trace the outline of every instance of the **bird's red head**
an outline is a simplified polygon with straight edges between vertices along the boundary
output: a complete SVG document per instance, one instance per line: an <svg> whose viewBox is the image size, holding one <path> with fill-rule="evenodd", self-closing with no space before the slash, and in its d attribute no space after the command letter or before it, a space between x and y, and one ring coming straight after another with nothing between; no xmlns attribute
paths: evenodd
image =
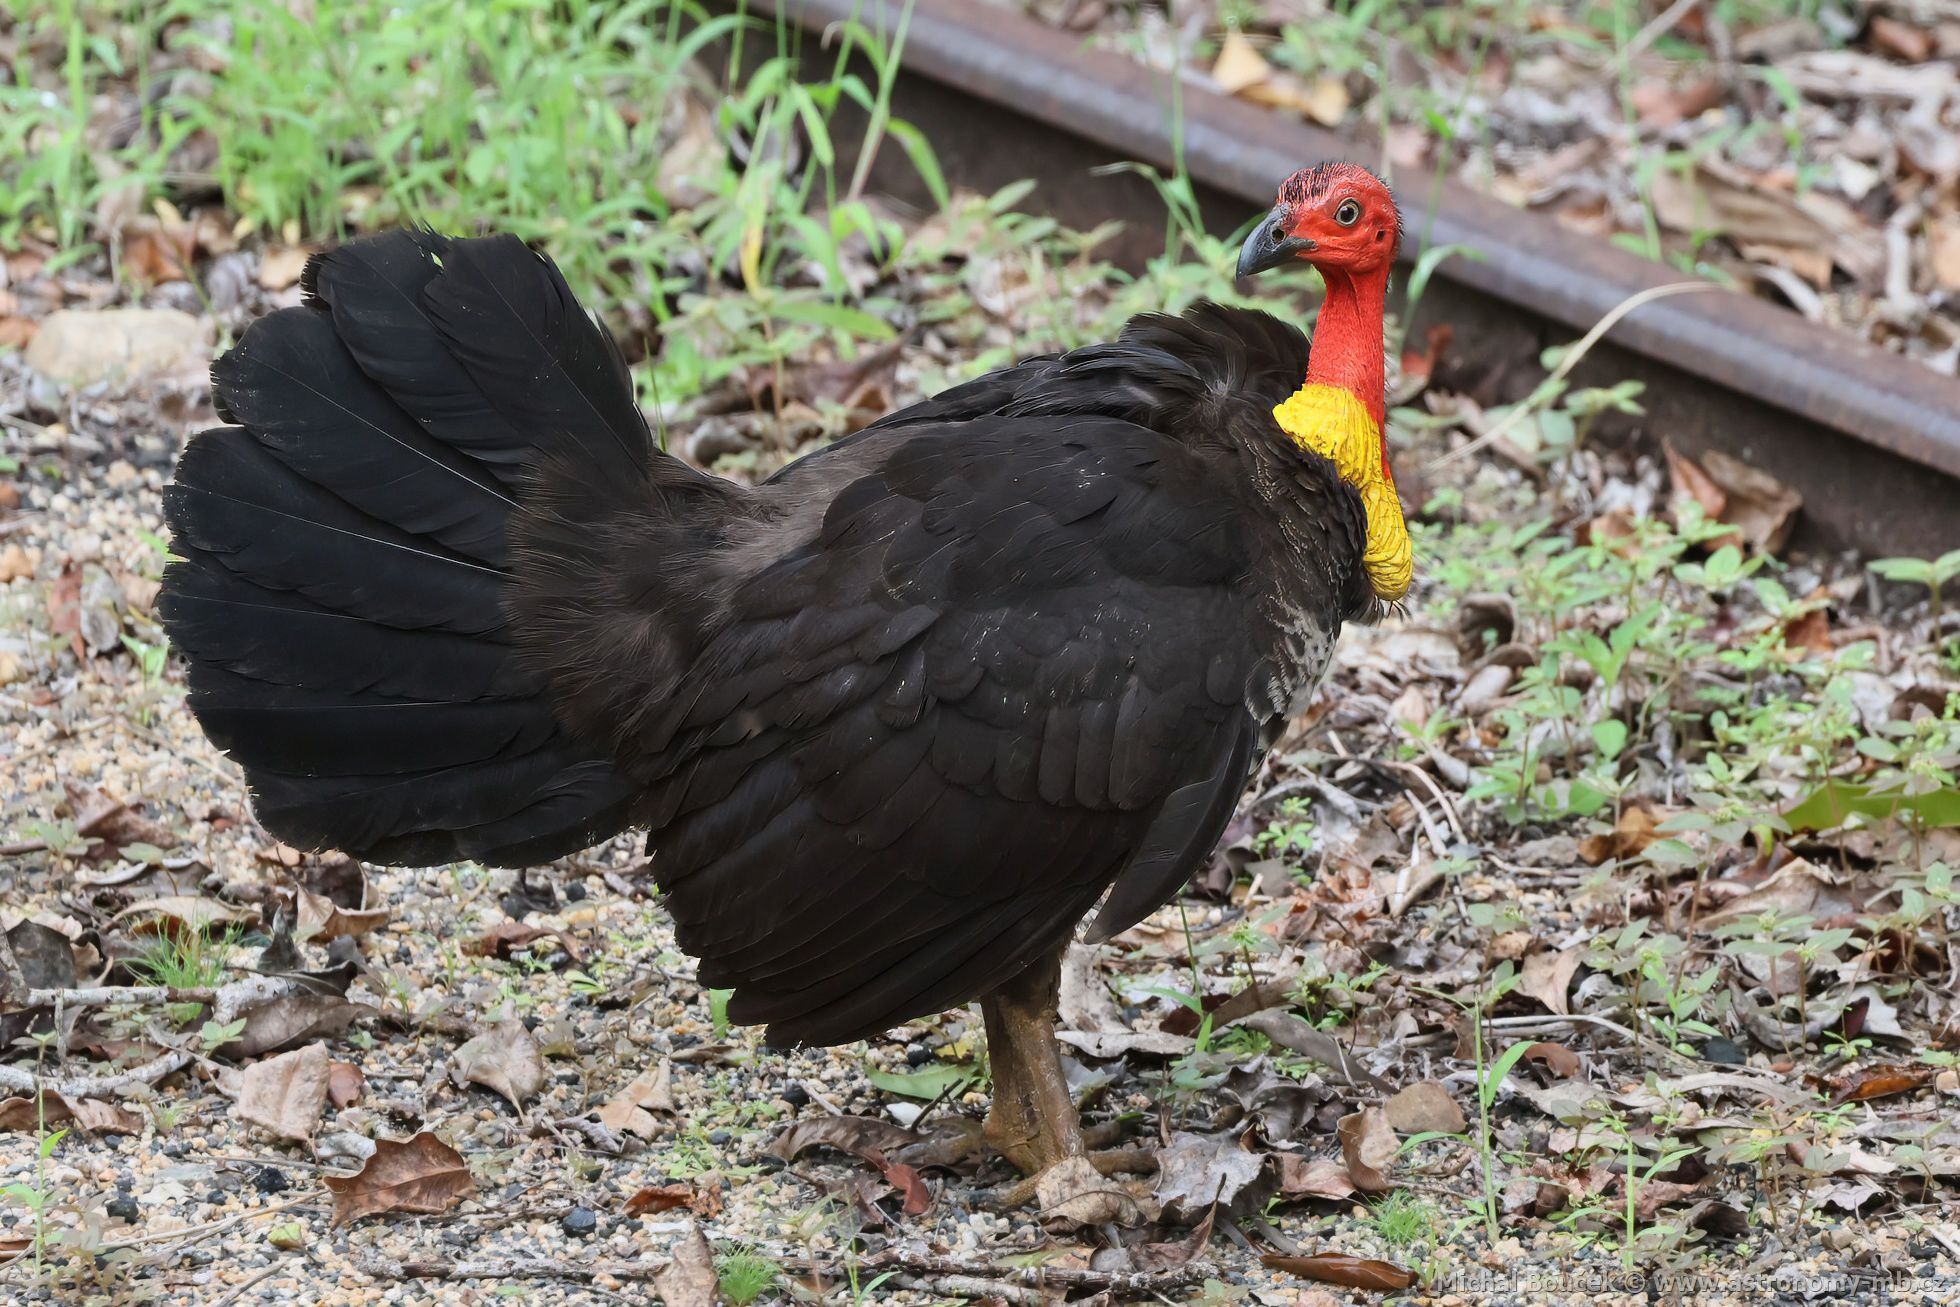
<svg viewBox="0 0 1960 1307"><path fill-rule="evenodd" d="M1356 164L1340 162L1315 165L1295 172L1281 185L1274 209L1255 229L1242 248L1237 274L1244 277L1295 259L1306 261L1325 273L1334 272L1355 276L1386 271L1392 264L1401 240L1401 217L1388 187L1370 171Z"/></svg>

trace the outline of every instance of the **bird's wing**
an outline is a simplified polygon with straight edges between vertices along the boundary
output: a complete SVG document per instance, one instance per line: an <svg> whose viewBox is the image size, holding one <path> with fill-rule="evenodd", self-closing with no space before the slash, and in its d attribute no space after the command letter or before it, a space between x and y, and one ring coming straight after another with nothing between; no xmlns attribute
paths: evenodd
<svg viewBox="0 0 1960 1307"><path fill-rule="evenodd" d="M769 1023L775 1041L825 1043L853 1039L987 992L1062 939L1107 890L1098 934L1125 928L1170 897L1217 840L1257 753L1260 719L1246 704L1261 654L1251 628L1244 501L1216 466L1170 437L1123 419L1081 414L910 424L858 448L818 527L737 586L728 615L639 747L656 863L685 948L701 957L703 983L736 989L732 1017Z"/></svg>

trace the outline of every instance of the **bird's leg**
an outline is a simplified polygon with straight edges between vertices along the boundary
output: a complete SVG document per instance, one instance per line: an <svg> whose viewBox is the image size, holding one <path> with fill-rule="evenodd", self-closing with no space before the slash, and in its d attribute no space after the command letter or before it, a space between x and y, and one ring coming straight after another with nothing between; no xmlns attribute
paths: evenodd
<svg viewBox="0 0 1960 1307"><path fill-rule="evenodd" d="M1031 1176L1084 1151L1078 1110L1065 1079L1055 1028L1062 950L1036 962L981 1001L993 1082L993 1103L984 1128L987 1142L1024 1173Z"/></svg>

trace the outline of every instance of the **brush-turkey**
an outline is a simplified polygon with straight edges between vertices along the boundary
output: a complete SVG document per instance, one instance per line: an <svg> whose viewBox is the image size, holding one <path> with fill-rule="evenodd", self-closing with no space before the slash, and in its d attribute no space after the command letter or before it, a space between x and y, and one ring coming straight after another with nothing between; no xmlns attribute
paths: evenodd
<svg viewBox="0 0 1960 1307"><path fill-rule="evenodd" d="M1133 319L1115 341L1024 361L905 409L749 488L704 473L656 448L620 354L549 261L509 235L455 240L416 230L357 240L311 261L302 304L262 319L213 368L221 426L191 440L166 499L175 552L161 603L203 729L244 768L262 825L290 844L392 864L535 864L644 827L664 900L704 985L733 990L727 1013L781 1044L837 1044L980 998L997 1086L987 1135L1013 1163L1034 1172L1082 1148L1052 1029L1058 958L1087 913L1095 942L1163 906L1210 853L1262 751L1317 684L1343 621L1370 618L1409 586L1411 550L1383 446L1383 296L1400 229L1390 192L1362 168L1330 164L1295 173L1242 249L1241 275L1304 258L1326 279L1315 339L1265 313L1212 305Z"/></svg>

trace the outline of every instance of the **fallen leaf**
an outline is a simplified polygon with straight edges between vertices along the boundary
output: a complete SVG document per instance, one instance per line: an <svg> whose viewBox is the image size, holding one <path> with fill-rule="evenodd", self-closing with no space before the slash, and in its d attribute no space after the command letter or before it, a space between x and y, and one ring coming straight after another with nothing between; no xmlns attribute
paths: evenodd
<svg viewBox="0 0 1960 1307"><path fill-rule="evenodd" d="M285 290L298 282L313 251L303 246L280 246L268 248L262 255L258 276L259 285L266 290L275 291Z"/></svg>
<svg viewBox="0 0 1960 1307"><path fill-rule="evenodd" d="M1228 32L1220 43L1219 52L1210 74L1224 94L1235 95L1267 79L1273 70L1270 64L1241 32L1234 30Z"/></svg>
<svg viewBox="0 0 1960 1307"><path fill-rule="evenodd" d="M1344 1162L1329 1158L1308 1158L1292 1153L1277 1153L1280 1194L1290 1200L1317 1198L1339 1201L1351 1198L1356 1191Z"/></svg>
<svg viewBox="0 0 1960 1307"><path fill-rule="evenodd" d="M1699 1193L1702 1187L1701 1183L1686 1184L1672 1181L1650 1179L1639 1182L1634 1188L1635 1217L1642 1223L1651 1222L1659 1211L1664 1207L1690 1199Z"/></svg>
<svg viewBox="0 0 1960 1307"><path fill-rule="evenodd" d="M1726 501L1719 520L1736 527L1747 544L1759 553L1776 554L1783 549L1803 501L1801 495L1774 477L1718 450L1704 450L1701 461L1705 473L1720 487Z"/></svg>
<svg viewBox="0 0 1960 1307"><path fill-rule="evenodd" d="M574 964L583 961L582 954L573 940L557 929L534 926L511 919L498 923L479 937L463 944L462 951L467 954L507 959L514 949L522 948L546 938L552 938Z"/></svg>
<svg viewBox="0 0 1960 1307"><path fill-rule="evenodd" d="M1544 1005L1547 1010L1557 1015L1569 1015L1569 992L1572 981L1583 959L1582 950L1576 946L1562 950L1534 953L1525 958L1519 985L1520 992Z"/></svg>
<svg viewBox="0 0 1960 1307"><path fill-rule="evenodd" d="M1911 1092L1925 1086L1933 1078L1933 1068L1921 1066L1885 1065L1866 1069L1854 1076L1847 1076L1833 1083L1834 1096L1833 1103L1859 1102Z"/></svg>
<svg viewBox="0 0 1960 1307"><path fill-rule="evenodd" d="M328 1086L328 1101L337 1109L344 1109L353 1105L361 1099L365 1086L364 1075L357 1065L341 1061L333 1061L329 1063Z"/></svg>
<svg viewBox="0 0 1960 1307"><path fill-rule="evenodd" d="M1212 1135L1177 1130L1158 1154L1159 1169L1153 1192L1168 1214L1186 1219L1215 1204L1230 1208L1243 1192L1259 1178L1264 1168L1263 1157L1246 1148L1235 1131Z"/></svg>
<svg viewBox="0 0 1960 1307"><path fill-rule="evenodd" d="M701 1185L690 1183L679 1183L661 1186L641 1188L628 1199L625 1209L630 1216L686 1208L705 1218L711 1219L719 1214L723 1205L722 1193L719 1184Z"/></svg>
<svg viewBox="0 0 1960 1307"><path fill-rule="evenodd" d="M903 1214L910 1216L922 1215L930 1206L930 1192L919 1172L910 1165L890 1160L881 1152L873 1151L865 1157L881 1173L888 1184L901 1195Z"/></svg>
<svg viewBox="0 0 1960 1307"><path fill-rule="evenodd" d="M532 1037L521 1021L512 1019L500 1022L465 1043L454 1053L455 1071L463 1080L483 1086L504 1097L521 1113L525 1102L541 1090L546 1078L541 1055ZM627 1129L631 1126L605 1121L615 1129Z"/></svg>
<svg viewBox="0 0 1960 1307"><path fill-rule="evenodd" d="M1372 1194L1385 1193L1393 1187L1386 1174L1399 1150L1399 1143L1384 1111L1378 1107L1369 1107L1341 1118L1337 1124L1337 1133L1349 1175L1361 1192Z"/></svg>
<svg viewBox="0 0 1960 1307"><path fill-rule="evenodd" d="M1107 1223L1130 1226L1140 1223L1144 1215L1136 1197L1114 1178L1103 1176L1085 1156L1072 1156L1048 1168L1036 1179L1036 1199L1042 1221L1054 1227L1072 1228L1101 1225Z"/></svg>
<svg viewBox="0 0 1960 1307"><path fill-rule="evenodd" d="M888 1153L917 1142L922 1138L917 1132L877 1118L850 1116L824 1116L797 1121L780 1133L763 1151L785 1162L793 1161L804 1152L815 1147L829 1147L867 1160L871 1153Z"/></svg>
<svg viewBox="0 0 1960 1307"><path fill-rule="evenodd" d="M362 1012L372 1010L330 993L301 993L281 996L247 1008L240 1013L246 1024L238 1039L223 1048L228 1055L240 1058L259 1057L344 1033Z"/></svg>
<svg viewBox="0 0 1960 1307"><path fill-rule="evenodd" d="M1782 636L1785 646L1793 650L1801 650L1813 655L1822 656L1830 654L1834 648L1827 611L1817 607L1790 620L1783 624Z"/></svg>
<svg viewBox="0 0 1960 1307"><path fill-rule="evenodd" d="M718 1278L712 1250L698 1225L690 1222L687 1231L674 1246L670 1263L653 1277L653 1287L665 1307L715 1307L718 1296Z"/></svg>
<svg viewBox="0 0 1960 1307"><path fill-rule="evenodd" d="M1868 28L1873 47L1906 63L1918 64L1926 62L1933 54L1936 40L1931 32L1902 21L1881 14L1872 16Z"/></svg>
<svg viewBox="0 0 1960 1307"><path fill-rule="evenodd" d="M1960 215L1948 215L1929 227L1930 263L1934 278L1942 290L1960 290Z"/></svg>
<svg viewBox="0 0 1960 1307"><path fill-rule="evenodd" d="M161 897L139 901L116 914L111 920L116 923L135 918L132 929L161 934L166 932L166 922L180 932L206 933L214 926L240 924L257 919L258 914L248 909L227 904L215 899L193 895L166 895Z"/></svg>
<svg viewBox="0 0 1960 1307"><path fill-rule="evenodd" d="M299 940L325 942L367 933L386 923L391 915L386 907L346 909L325 896L302 889L297 892L295 935Z"/></svg>
<svg viewBox="0 0 1960 1307"><path fill-rule="evenodd" d="M1522 1055L1522 1060L1542 1063L1554 1074L1562 1078L1569 1079L1579 1074L1583 1066L1578 1055L1563 1046L1541 1040L1530 1045Z"/></svg>
<svg viewBox="0 0 1960 1307"><path fill-rule="evenodd" d="M1346 116L1352 101L1344 78L1329 74L1309 81L1288 72L1276 72L1265 80L1248 87L1241 94L1243 98L1274 108L1296 111L1305 117L1324 126L1339 126Z"/></svg>
<svg viewBox="0 0 1960 1307"><path fill-rule="evenodd" d="M650 1139L658 1132L659 1124L653 1113L675 1114L679 1111L672 1094L672 1070L670 1061L663 1058L659 1064L644 1071L620 1093L597 1111L598 1120L615 1131L631 1133L643 1139Z"/></svg>
<svg viewBox="0 0 1960 1307"><path fill-rule="evenodd" d="M1453 1134L1461 1132L1466 1127L1466 1118L1461 1108L1442 1084L1432 1081L1422 1081L1407 1087L1389 1099L1382 1108L1390 1126L1398 1133L1406 1135L1430 1132Z"/></svg>
<svg viewBox="0 0 1960 1307"><path fill-rule="evenodd" d="M1322 1282L1378 1291L1393 1291L1407 1288L1415 1283L1415 1273L1392 1263L1337 1253L1319 1253L1303 1256L1270 1253L1261 1255L1261 1264L1266 1267Z"/></svg>
<svg viewBox="0 0 1960 1307"><path fill-rule="evenodd" d="M313 1043L299 1049L255 1062L239 1072L236 1111L240 1118L284 1139L310 1140L323 1114L329 1090L330 1063L324 1043Z"/></svg>
<svg viewBox="0 0 1960 1307"><path fill-rule="evenodd" d="M70 1123L85 1134L111 1134L134 1135L142 1132L143 1119L134 1112L100 1100L84 1098L74 1099L49 1091L43 1091L39 1098L15 1097L0 1101L0 1129L28 1133L38 1133L44 1124Z"/></svg>
<svg viewBox="0 0 1960 1307"><path fill-rule="evenodd" d="M1638 856L1658 837L1656 832L1657 820L1653 812L1638 804L1629 804L1623 808L1612 832L1589 836L1578 843L1579 856L1590 865L1597 866L1609 860L1624 861Z"/></svg>
<svg viewBox="0 0 1960 1307"><path fill-rule="evenodd" d="M324 1184L334 1194L335 1208L332 1225L337 1227L366 1216L401 1212L439 1215L476 1191L474 1183L461 1155L432 1132L424 1131L407 1140L377 1139L375 1152L355 1176L325 1176Z"/></svg>

